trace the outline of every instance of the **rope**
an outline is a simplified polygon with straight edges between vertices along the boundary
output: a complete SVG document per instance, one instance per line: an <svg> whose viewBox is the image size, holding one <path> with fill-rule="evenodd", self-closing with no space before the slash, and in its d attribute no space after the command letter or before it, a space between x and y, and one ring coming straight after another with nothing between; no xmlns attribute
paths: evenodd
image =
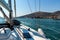
<svg viewBox="0 0 60 40"><path fill-rule="evenodd" d="M40 10L40 0L39 1L39 12Z"/></svg>
<svg viewBox="0 0 60 40"><path fill-rule="evenodd" d="M36 10L36 0L35 1L35 12Z"/></svg>
<svg viewBox="0 0 60 40"><path fill-rule="evenodd" d="M32 12L32 11L29 0L27 0L28 5L31 12Z"/></svg>

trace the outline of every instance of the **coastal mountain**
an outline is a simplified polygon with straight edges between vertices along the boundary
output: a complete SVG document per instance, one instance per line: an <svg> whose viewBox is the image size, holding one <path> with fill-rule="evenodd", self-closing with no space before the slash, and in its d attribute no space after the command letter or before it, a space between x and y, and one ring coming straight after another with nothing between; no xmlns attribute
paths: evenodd
<svg viewBox="0 0 60 40"><path fill-rule="evenodd" d="M19 17L22 18L56 18L60 15L60 11L55 11L57 12L51 12L53 13L47 12L36 12L26 15Z"/></svg>

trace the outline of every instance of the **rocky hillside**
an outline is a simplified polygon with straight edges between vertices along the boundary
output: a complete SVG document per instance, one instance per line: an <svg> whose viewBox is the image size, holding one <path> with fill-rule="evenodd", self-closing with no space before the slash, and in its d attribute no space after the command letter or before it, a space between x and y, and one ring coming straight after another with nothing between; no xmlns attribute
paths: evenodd
<svg viewBox="0 0 60 40"><path fill-rule="evenodd" d="M60 15L60 11L57 11L52 13L48 12L36 12L26 15L19 17L22 18L58 18L56 17Z"/></svg>

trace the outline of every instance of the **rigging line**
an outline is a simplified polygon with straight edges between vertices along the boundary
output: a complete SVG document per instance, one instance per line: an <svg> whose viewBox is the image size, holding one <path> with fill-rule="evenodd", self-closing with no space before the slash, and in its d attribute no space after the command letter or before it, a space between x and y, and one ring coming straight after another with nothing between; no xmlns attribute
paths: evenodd
<svg viewBox="0 0 60 40"><path fill-rule="evenodd" d="M39 12L40 10L40 0L39 1Z"/></svg>
<svg viewBox="0 0 60 40"><path fill-rule="evenodd" d="M15 16L16 18L16 0L14 0L14 6Z"/></svg>
<svg viewBox="0 0 60 40"><path fill-rule="evenodd" d="M32 12L31 6L30 5L29 0L27 0L28 5L31 12Z"/></svg>
<svg viewBox="0 0 60 40"><path fill-rule="evenodd" d="M35 12L36 10L36 0L35 1Z"/></svg>

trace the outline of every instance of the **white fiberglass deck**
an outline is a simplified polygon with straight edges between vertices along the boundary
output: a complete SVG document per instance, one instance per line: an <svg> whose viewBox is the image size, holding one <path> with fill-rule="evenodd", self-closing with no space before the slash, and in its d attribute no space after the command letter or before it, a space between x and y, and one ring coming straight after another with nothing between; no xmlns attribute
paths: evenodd
<svg viewBox="0 0 60 40"><path fill-rule="evenodd" d="M19 30L26 31L24 30L28 31L32 38L34 39L32 40L47 40L45 37L45 35L42 35L36 31L30 28L30 29L30 31L27 30L29 29L29 27L28 27L24 25L23 24L20 28L22 28Z"/></svg>
<svg viewBox="0 0 60 40"><path fill-rule="evenodd" d="M14 28L14 31L11 32L9 29L6 29L6 32L8 33L0 34L1 36L0 35L0 40L49 40L45 38L45 35L41 35L41 33L39 33L36 31L30 28L30 31L29 29L28 31L29 27L25 26L26 25L21 25L20 28ZM27 35L27 36L26 37L26 35Z"/></svg>

